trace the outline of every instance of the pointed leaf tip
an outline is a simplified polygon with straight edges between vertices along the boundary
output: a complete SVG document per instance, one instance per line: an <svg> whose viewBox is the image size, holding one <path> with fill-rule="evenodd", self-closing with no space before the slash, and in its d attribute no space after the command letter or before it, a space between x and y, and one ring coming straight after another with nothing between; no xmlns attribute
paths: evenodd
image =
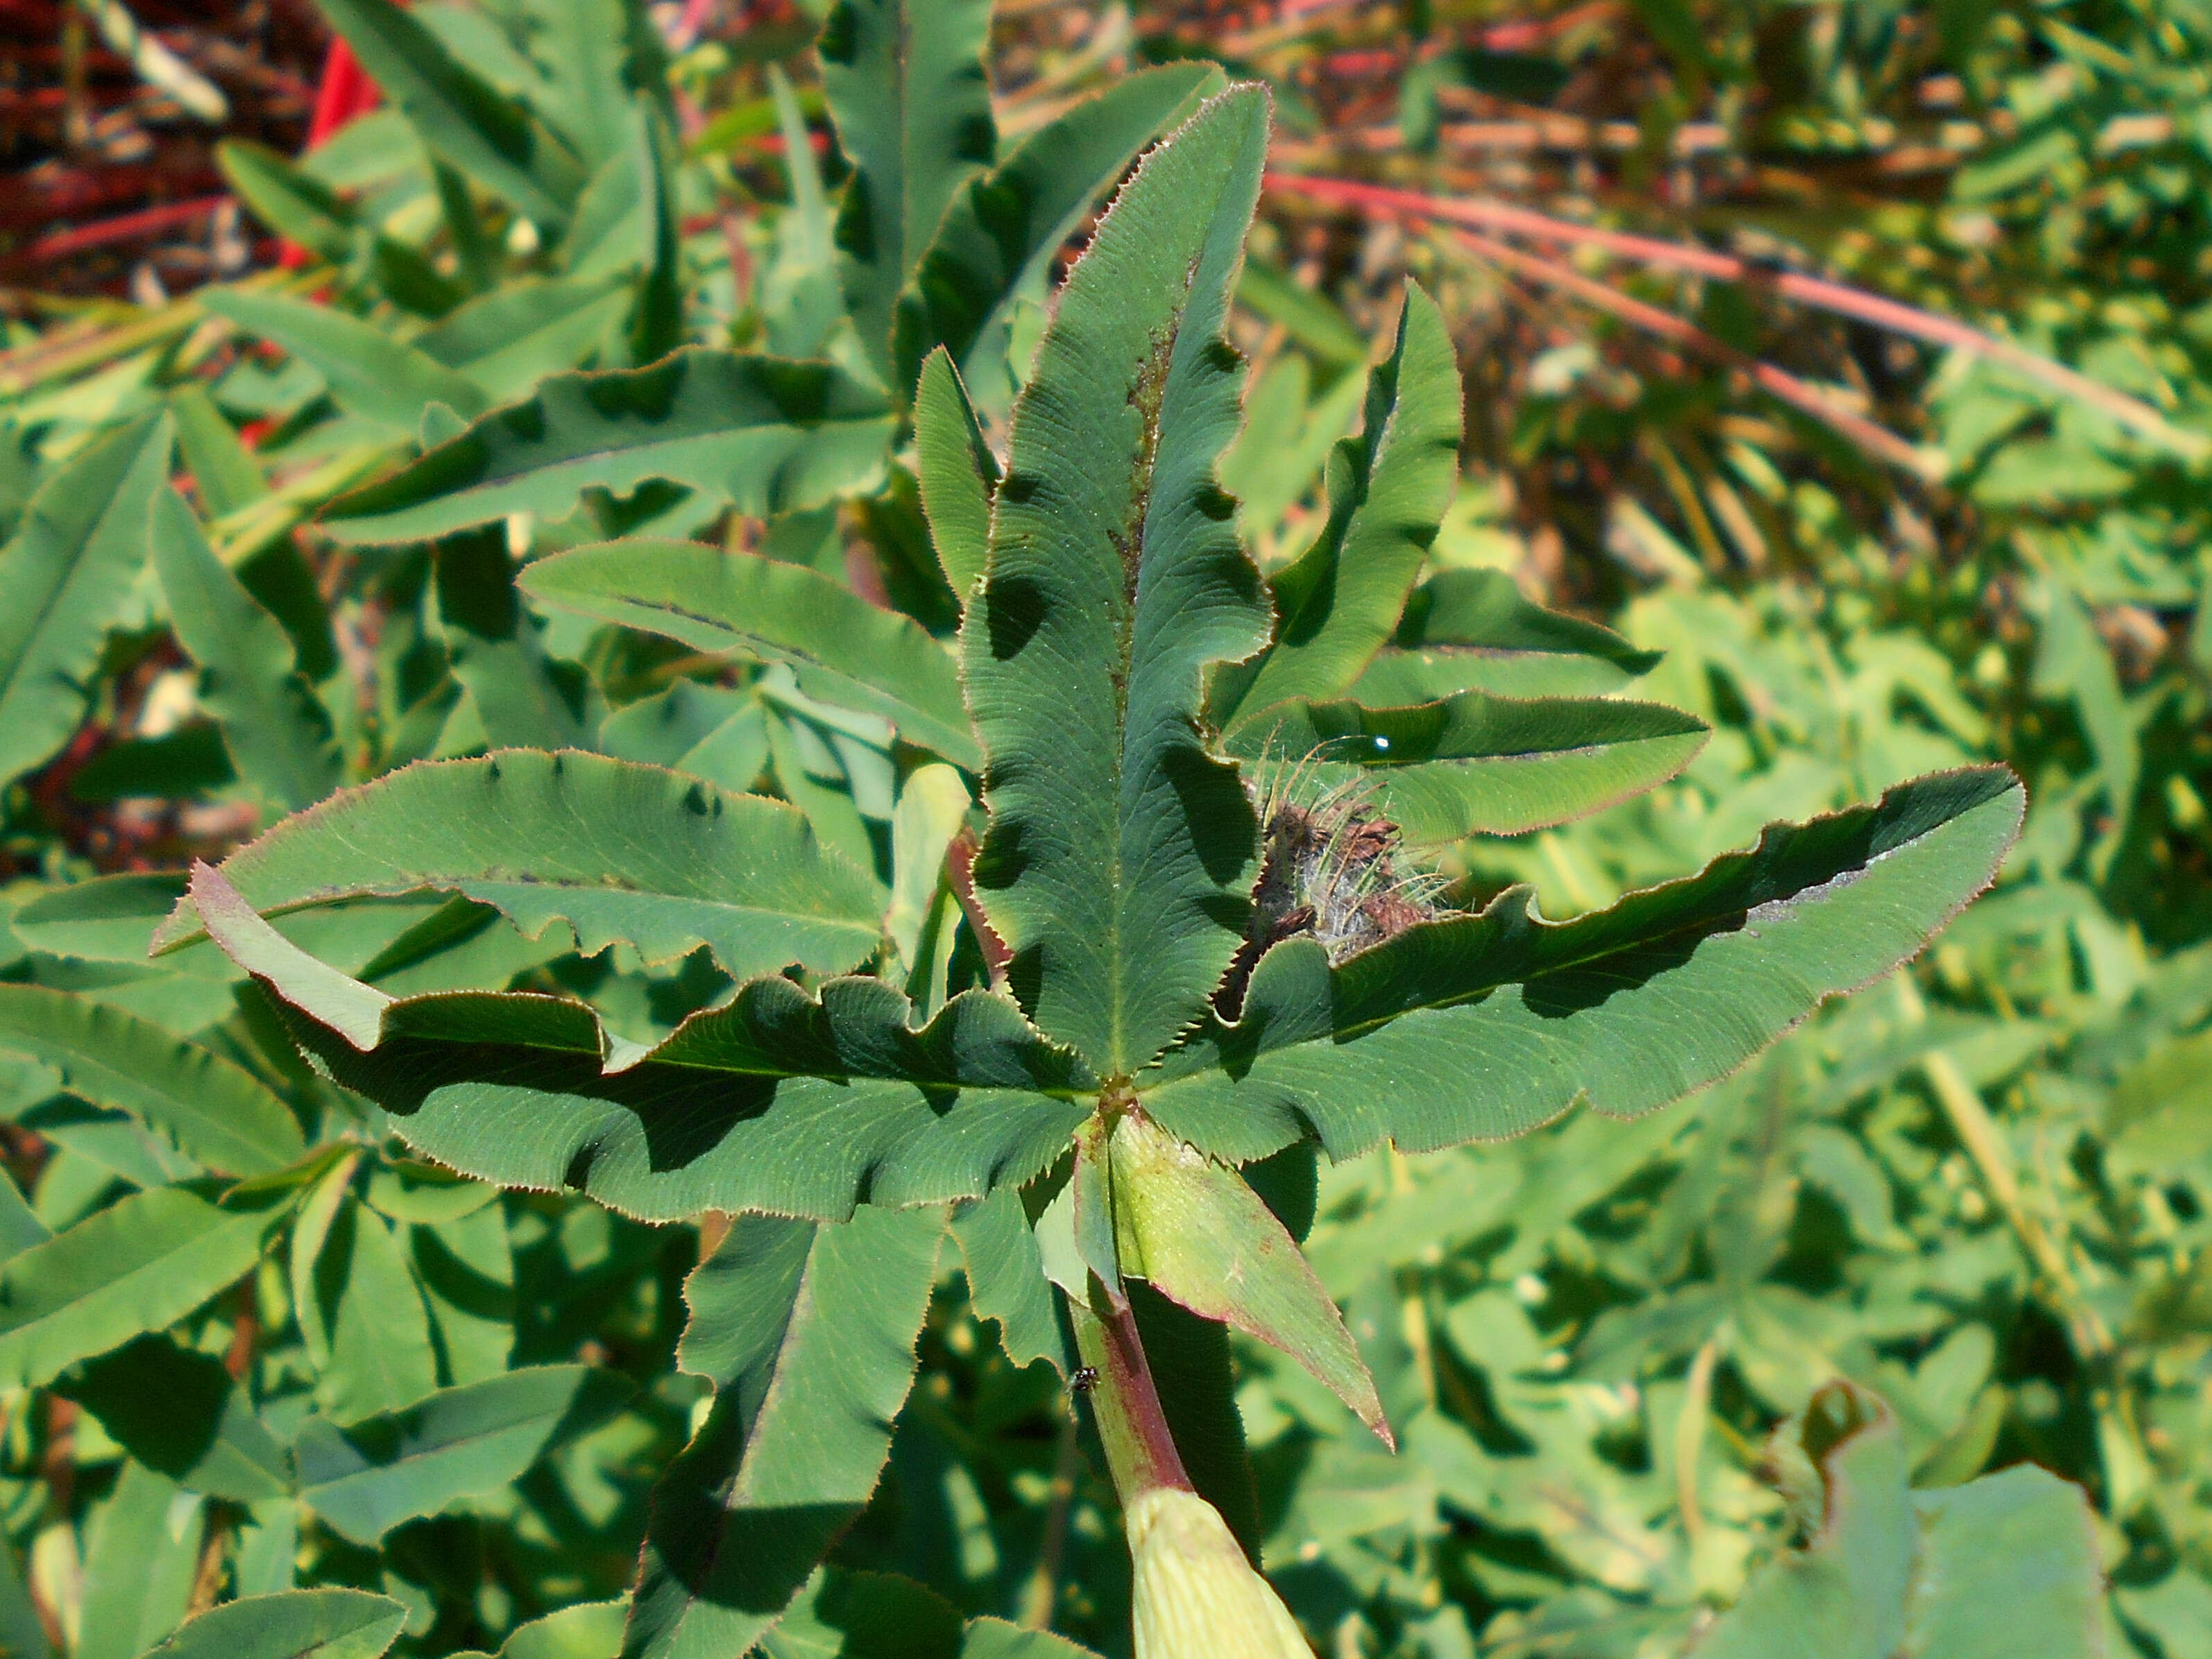
<svg viewBox="0 0 2212 1659"><path fill-rule="evenodd" d="M1240 544L1216 465L1240 422L1243 361L1226 340L1228 304L1265 157L1267 102L1261 88L1224 92L1151 153L1109 210L1066 283L1013 419L1006 477L993 512L988 576L969 608L962 637L969 702L989 761L985 798L993 819L975 873L991 925L1013 951L1009 980L1041 1030L1107 1073L1134 1073L1200 1016L1240 941L1257 858L1257 826L1234 764L1210 754L1199 730L1203 677L1212 664L1244 658L1265 643L1269 614L1257 571Z"/></svg>
<svg viewBox="0 0 2212 1659"><path fill-rule="evenodd" d="M202 860L194 860L189 897L216 944L239 966L270 987L287 1001L343 1036L355 1048L365 1053L374 1049L380 1040L383 1012L396 1000L325 964L288 940L252 908L221 871Z"/></svg>
<svg viewBox="0 0 2212 1659"><path fill-rule="evenodd" d="M1116 1122L1111 1138L1112 1207L1121 1269L1205 1318L1220 1321L1277 1348L1298 1362L1395 1450L1396 1445L1371 1376L1337 1308L1286 1228L1241 1176L1132 1110Z"/></svg>

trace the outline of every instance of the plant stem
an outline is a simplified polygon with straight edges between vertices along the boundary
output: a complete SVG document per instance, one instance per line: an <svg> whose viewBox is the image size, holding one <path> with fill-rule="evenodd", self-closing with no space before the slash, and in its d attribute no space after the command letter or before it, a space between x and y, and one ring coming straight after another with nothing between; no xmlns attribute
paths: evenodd
<svg viewBox="0 0 2212 1659"><path fill-rule="evenodd" d="M1132 1312L1125 1301L1117 1309L1094 1279L1090 1305L1080 1305L1071 1297L1067 1304L1082 1362L1097 1373L1089 1396L1113 1484L1125 1508L1145 1492L1164 1487L1195 1491L1184 1468L1158 1397Z"/></svg>
<svg viewBox="0 0 2212 1659"><path fill-rule="evenodd" d="M1025 1630L1049 1630L1057 1604L1057 1589L1080 1456L1077 1437L1077 1422L1072 1408L1063 1421L1059 1438L1042 1546L1036 1566L1024 1592L1017 1624Z"/></svg>

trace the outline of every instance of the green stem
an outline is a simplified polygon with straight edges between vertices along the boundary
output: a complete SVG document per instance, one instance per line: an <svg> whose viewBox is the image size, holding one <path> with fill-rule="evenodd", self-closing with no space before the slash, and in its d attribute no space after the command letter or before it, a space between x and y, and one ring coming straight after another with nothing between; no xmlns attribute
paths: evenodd
<svg viewBox="0 0 2212 1659"><path fill-rule="evenodd" d="M1164 1487L1194 1492L1165 1418L1131 1310L1125 1301L1117 1309L1094 1277L1089 1306L1068 1297L1068 1309L1082 1362L1097 1373L1089 1397L1113 1482L1124 1508L1146 1492Z"/></svg>

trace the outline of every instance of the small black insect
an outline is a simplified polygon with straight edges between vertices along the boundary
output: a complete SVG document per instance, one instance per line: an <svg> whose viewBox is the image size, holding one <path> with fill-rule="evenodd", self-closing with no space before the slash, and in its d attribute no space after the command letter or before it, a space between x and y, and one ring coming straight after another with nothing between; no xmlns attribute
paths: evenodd
<svg viewBox="0 0 2212 1659"><path fill-rule="evenodd" d="M1095 1388L1098 1381L1098 1371L1095 1367L1085 1365L1078 1368L1072 1375L1069 1383L1071 1391L1077 1394L1086 1394Z"/></svg>

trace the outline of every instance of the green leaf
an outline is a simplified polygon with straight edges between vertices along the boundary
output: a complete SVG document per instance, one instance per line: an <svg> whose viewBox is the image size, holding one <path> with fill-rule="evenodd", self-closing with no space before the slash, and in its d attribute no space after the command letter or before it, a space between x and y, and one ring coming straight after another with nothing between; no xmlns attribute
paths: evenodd
<svg viewBox="0 0 2212 1659"><path fill-rule="evenodd" d="M1322 362L1342 369L1362 369L1370 361L1370 346L1365 336L1352 325L1341 308L1325 295L1303 286L1279 266L1252 258L1240 275L1237 293L1237 302L1272 324L1281 325L1288 336Z"/></svg>
<svg viewBox="0 0 2212 1659"><path fill-rule="evenodd" d="M894 1206L969 1198L1030 1179L1064 1149L1096 1084L1066 1055L1043 1045L1006 999L978 991L956 997L918 1030L908 1000L878 979L832 980L816 1001L781 977L752 981L725 1007L695 1015L651 1050L613 1039L586 1006L538 995L442 994L393 1002L356 1042L331 1029L317 975L339 978L270 931L253 968L293 1009L292 1032L339 1081L384 1105L412 1145L451 1168L509 1187L580 1189L601 1202L639 1217L672 1220L711 1207L843 1219L862 1199ZM221 940L233 944L226 912L210 908Z"/></svg>
<svg viewBox="0 0 2212 1659"><path fill-rule="evenodd" d="M283 1102L245 1069L121 1009L66 993L24 984L0 984L0 1049L33 1057L58 1069L69 1091L93 1104L126 1111L167 1136L198 1164L241 1176L271 1172L295 1162L307 1149L297 1122Z"/></svg>
<svg viewBox="0 0 2212 1659"><path fill-rule="evenodd" d="M416 1222L409 1230L410 1261L431 1310L443 1379L454 1386L485 1380L507 1370L516 1343L515 1269L505 1214L495 1200L471 1214L432 1224ZM447 1190L463 1194L483 1194L496 1200L496 1190L471 1182L453 1182ZM372 1176L371 1200L379 1199L380 1182Z"/></svg>
<svg viewBox="0 0 2212 1659"><path fill-rule="evenodd" d="M316 1400L333 1419L349 1424L410 1406L434 1391L438 1380L433 1339L422 1296L390 1223L360 1203L349 1200L338 1209L312 1265L311 1293L328 1335L328 1360L316 1381Z"/></svg>
<svg viewBox="0 0 2212 1659"><path fill-rule="evenodd" d="M618 277L594 276L554 279L525 278L511 282L460 306L411 343L416 350L466 377L495 404L519 400L550 375L574 370L611 339L632 302L631 289Z"/></svg>
<svg viewBox="0 0 2212 1659"><path fill-rule="evenodd" d="M272 149L250 141L227 139L216 146L216 160L226 182L243 203L270 230L333 265L345 266L353 257L357 214L333 189Z"/></svg>
<svg viewBox="0 0 2212 1659"><path fill-rule="evenodd" d="M963 1253L971 1306L977 1317L997 1321L1005 1352L1017 1366L1028 1366L1042 1358L1065 1376L1071 1367L1041 1253L1018 1189L1003 1186L988 1197L957 1212L952 1225Z"/></svg>
<svg viewBox="0 0 2212 1659"><path fill-rule="evenodd" d="M545 1451L598 1425L625 1406L634 1389L617 1373L580 1365L527 1367L485 1382L436 1392L406 1408L341 1427L321 1416L308 1419L294 1444L302 1498L332 1529L358 1544L374 1545L392 1528L409 1520L439 1514L495 1492L525 1474Z"/></svg>
<svg viewBox="0 0 2212 1659"><path fill-rule="evenodd" d="M366 321L327 306L238 289L210 288L195 295L204 308L286 351L321 374L340 407L400 438L412 440L420 429L426 405L441 402L470 419L483 413L489 403L475 382Z"/></svg>
<svg viewBox="0 0 2212 1659"><path fill-rule="evenodd" d="M210 1610L189 1622L146 1659L378 1659L399 1635L408 1616L405 1606L386 1596L349 1589L318 1589L247 1597Z"/></svg>
<svg viewBox="0 0 2212 1659"><path fill-rule="evenodd" d="M1218 473L1223 487L1237 499L1239 525L1249 543L1280 545L1285 514L1306 497L1365 401L1366 375L1344 374L1317 396L1309 396L1313 375L1304 356L1285 351L1272 361L1246 392L1244 424L1234 445L1223 456ZM1292 541L1287 551L1304 544Z"/></svg>
<svg viewBox="0 0 2212 1659"><path fill-rule="evenodd" d="M879 473L894 422L879 394L826 362L794 362L690 347L647 368L558 375L544 381L527 400L486 416L396 475L339 499L325 513L325 527L342 542L377 544L428 539L526 512L549 521L567 517L587 488L625 495L649 480L662 479L728 500L740 512L759 516L813 507L866 485Z"/></svg>
<svg viewBox="0 0 2212 1659"><path fill-rule="evenodd" d="M775 1623L869 1498L889 1453L890 1427L915 1373L915 1338L927 1307L947 1217L938 1206L901 1211L868 1206L839 1226L744 1215L685 1285L692 1317L678 1355L682 1368L714 1381L715 1400L707 1421L657 1487L625 1651L629 1659L717 1659L744 1651Z"/></svg>
<svg viewBox="0 0 2212 1659"><path fill-rule="evenodd" d="M344 1276L335 1270L322 1273L319 1266L341 1216L348 1212L350 1189L363 1155L358 1151L338 1154L314 1181L300 1206L289 1243L289 1283L295 1316L309 1359L319 1370L330 1364L331 1317L336 1298L343 1293Z"/></svg>
<svg viewBox="0 0 2212 1659"><path fill-rule="evenodd" d="M533 8L530 15L534 27L529 43L531 56L544 76L544 94L532 99L586 165L594 167L621 149L628 135L635 94L645 91L666 99L666 54L646 8L629 0L562 0L560 3Z"/></svg>
<svg viewBox="0 0 2212 1659"><path fill-rule="evenodd" d="M1310 1372L1389 1445L1395 1446L1373 1382L1340 1315L1288 1231L1241 1176L1164 1132L1139 1112L1128 1112L1115 1123L1108 1146L1116 1250L1121 1270L1206 1320L1223 1322L1288 1354Z"/></svg>
<svg viewBox="0 0 2212 1659"><path fill-rule="evenodd" d="M945 345L981 404L1002 414L1013 395L1006 366L1012 310L1018 297L1041 290L1049 264L1082 218L1112 189L1140 150L1224 84L1220 71L1211 64L1188 64L1146 70L1126 78L1026 137L1000 162L954 196L913 270L912 284L900 300L896 327L894 392L903 400L929 350Z"/></svg>
<svg viewBox="0 0 2212 1659"><path fill-rule="evenodd" d="M260 1258L267 1217L250 1211L221 1209L194 1191L174 1187L134 1194L0 1266L0 1386L40 1387L79 1360L106 1352L133 1337L170 1326L250 1270Z"/></svg>
<svg viewBox="0 0 2212 1659"><path fill-rule="evenodd" d="M71 1659L135 1659L179 1627L188 1608L197 1574L204 1506L184 1495L172 1480L128 1460L92 1531L82 1583L82 1617Z"/></svg>
<svg viewBox="0 0 2212 1659"><path fill-rule="evenodd" d="M1908 1492L1903 1437L1891 1412L1875 1395L1839 1382L1817 1392L1802 1413L1777 1430L1771 1457L1785 1492L1812 1524L1809 1543L1754 1576L1735 1607L1712 1624L1696 1646L1701 1659L1749 1659L1785 1652L1811 1659L1886 1659L1896 1653L1941 1655L1951 1659L2087 1659L2100 1651L2101 1583L2094 1524L2081 1491L2030 1465L1937 1492Z"/></svg>
<svg viewBox="0 0 2212 1659"><path fill-rule="evenodd" d="M0 784L11 781L49 758L77 726L108 629L123 615L147 556L147 528L154 495L167 477L173 429L165 413L149 412L87 448L50 476L32 496L14 535L0 550L0 591L9 597L0 611Z"/></svg>
<svg viewBox="0 0 2212 1659"><path fill-rule="evenodd" d="M589 678L576 665L550 660L541 642L538 623L523 606L515 585L515 569L503 530L495 527L449 538L434 550L438 622L446 641L450 672L465 690L489 744L496 748L567 749L585 747L599 715Z"/></svg>
<svg viewBox="0 0 2212 1659"><path fill-rule="evenodd" d="M1905 1651L1959 1659L2088 1659L2103 1650L2099 1639L2103 1586L2098 1523L2081 1488L2034 1465L2021 1464L1961 1486L1911 1494L1919 1530L1915 1593L1907 1606Z"/></svg>
<svg viewBox="0 0 2212 1659"><path fill-rule="evenodd" d="M1378 653L1350 690L1352 699L1374 708L1431 701L1470 689L1516 698L1611 694L1656 665L1661 653L1638 650L1610 629L1530 604L1502 570L1443 571L1415 588L1407 602L1392 647Z"/></svg>
<svg viewBox="0 0 2212 1659"><path fill-rule="evenodd" d="M52 1238L52 1231L31 1208L12 1176L0 1182L0 1264Z"/></svg>
<svg viewBox="0 0 2212 1659"><path fill-rule="evenodd" d="M992 501L999 483L999 470L949 353L942 346L933 349L921 368L914 414L921 489L935 552L948 583L963 605L985 570Z"/></svg>
<svg viewBox="0 0 2212 1659"><path fill-rule="evenodd" d="M195 862L190 897L179 902L176 915L180 916L191 906L231 960L248 973L283 984L285 996L361 1048L374 1044L382 1012L393 999L330 968L280 934L257 914L223 876L203 862Z"/></svg>
<svg viewBox="0 0 2212 1659"><path fill-rule="evenodd" d="M1272 647L1256 662L1224 672L1216 701L1224 728L1234 725L1239 712L1256 713L1287 699L1328 700L1340 697L1397 629L1404 604L1456 487L1462 398L1450 334L1433 301L1418 286L1408 283L1392 356L1370 376L1363 433L1339 442L1328 467L1329 519L1314 547L1272 580L1278 622Z"/></svg>
<svg viewBox="0 0 2212 1659"><path fill-rule="evenodd" d="M969 703L989 761L985 794L993 821L974 874L993 926L1013 951L1008 980L1042 1029L1108 1073L1133 1073L1200 1014L1237 948L1257 860L1256 823L1233 766L1207 754L1197 730L1201 676L1212 663L1245 657L1265 642L1267 606L1212 470L1238 423L1242 361L1224 340L1227 304L1265 154L1268 102L1260 88L1224 93L1149 157L1102 222L1091 246L1070 276L1016 416L993 527L989 574L963 626Z"/></svg>
<svg viewBox="0 0 2212 1659"><path fill-rule="evenodd" d="M268 496L268 485L259 465L200 382L189 381L171 390L167 399L175 424L182 462L192 477L201 501L210 516L218 517L241 509Z"/></svg>
<svg viewBox="0 0 2212 1659"><path fill-rule="evenodd" d="M390 0L317 0L327 21L347 42L370 78L398 108L430 151L548 229L558 230L565 223L585 176L580 160L532 114L455 59L434 34Z"/></svg>
<svg viewBox="0 0 2212 1659"><path fill-rule="evenodd" d="M148 1334L85 1364L79 1374L59 1383L55 1391L82 1406L131 1456L191 1492L245 1504L286 1495L292 1488L291 1469L284 1449L263 1425L218 1357L183 1348L167 1334Z"/></svg>
<svg viewBox="0 0 2212 1659"><path fill-rule="evenodd" d="M330 793L338 781L342 763L326 711L299 671L291 637L216 556L191 510L173 489L164 489L155 499L151 536L154 562L169 605L171 627L203 672L201 704L216 720L239 774L271 800L291 811L307 806Z"/></svg>
<svg viewBox="0 0 2212 1659"><path fill-rule="evenodd" d="M1407 1152L1522 1133L1583 1102L1605 1116L1636 1117L1727 1075L1830 997L1865 983L1911 956L1990 879L2019 829L2023 791L2003 767L1935 775L1892 789L1878 803L1765 833L1756 848L1720 859L1699 875L1631 895L1611 909L1553 925L1535 917L1527 888L1504 893L1486 909L1416 925L1334 968L1316 941L1291 939L1261 959L1237 1024L1210 1026L1139 1082L1145 1109L1171 1133L1224 1160L1249 1161L1310 1133L1339 1161L1389 1138Z"/></svg>
<svg viewBox="0 0 2212 1659"><path fill-rule="evenodd" d="M985 1617L969 1621L959 1659L1098 1659L1091 1650L1051 1632L1024 1629L995 1618Z"/></svg>
<svg viewBox="0 0 2212 1659"><path fill-rule="evenodd" d="M0 1552L0 1641L11 1659L52 1659L52 1651L41 1618L41 1611L24 1583L22 1573L11 1552Z"/></svg>
<svg viewBox="0 0 2212 1659"><path fill-rule="evenodd" d="M169 872L146 872L102 876L48 889L15 912L9 922L25 945L58 957L137 965L144 963L152 933L186 890L187 878Z"/></svg>
<svg viewBox="0 0 2212 1659"><path fill-rule="evenodd" d="M819 973L848 969L877 948L880 923L874 891L860 872L817 847L803 819L786 804L726 793L676 773L584 754L506 750L481 760L417 764L338 796L281 824L225 861L223 874L254 910L280 913L357 895L441 890L496 907L532 939L557 923L570 930L586 956L623 939L653 963L677 961L704 945L734 978L775 972L795 962ZM155 940L162 948L192 936L194 913L183 904Z"/></svg>
<svg viewBox="0 0 2212 1659"><path fill-rule="evenodd" d="M576 1604L514 1627L499 1650L495 1659L617 1659L622 1648L629 1607L626 1600ZM456 1659L477 1659L477 1656L456 1656Z"/></svg>
<svg viewBox="0 0 2212 1659"><path fill-rule="evenodd" d="M888 718L908 742L973 769L981 765L952 658L913 620L871 604L842 585L805 568L690 542L639 538L586 547L538 560L522 573L521 589L543 605L681 641L702 652L747 654L762 660L790 663L807 696Z"/></svg>
<svg viewBox="0 0 2212 1659"><path fill-rule="evenodd" d="M1710 735L1704 721L1662 704L1597 699L1509 700L1468 690L1442 702L1397 708L1366 708L1351 702L1284 703L1248 714L1225 745L1231 752L1266 760L1258 775L1293 781L1299 792L1353 788L1370 791L1375 813L1396 823L1409 843L1434 844L1477 834L1513 835L1569 821L1642 793L1682 770Z"/></svg>
<svg viewBox="0 0 2212 1659"><path fill-rule="evenodd" d="M819 1570L760 1645L761 1659L964 1659L961 1613L950 1601L920 1583L901 1576L828 1566Z"/></svg>
<svg viewBox="0 0 2212 1659"><path fill-rule="evenodd" d="M983 54L990 31L990 0L838 0L817 41L824 93L852 171L840 208L836 234L848 305L869 359L888 380L894 306L957 190L994 158L996 137Z"/></svg>

